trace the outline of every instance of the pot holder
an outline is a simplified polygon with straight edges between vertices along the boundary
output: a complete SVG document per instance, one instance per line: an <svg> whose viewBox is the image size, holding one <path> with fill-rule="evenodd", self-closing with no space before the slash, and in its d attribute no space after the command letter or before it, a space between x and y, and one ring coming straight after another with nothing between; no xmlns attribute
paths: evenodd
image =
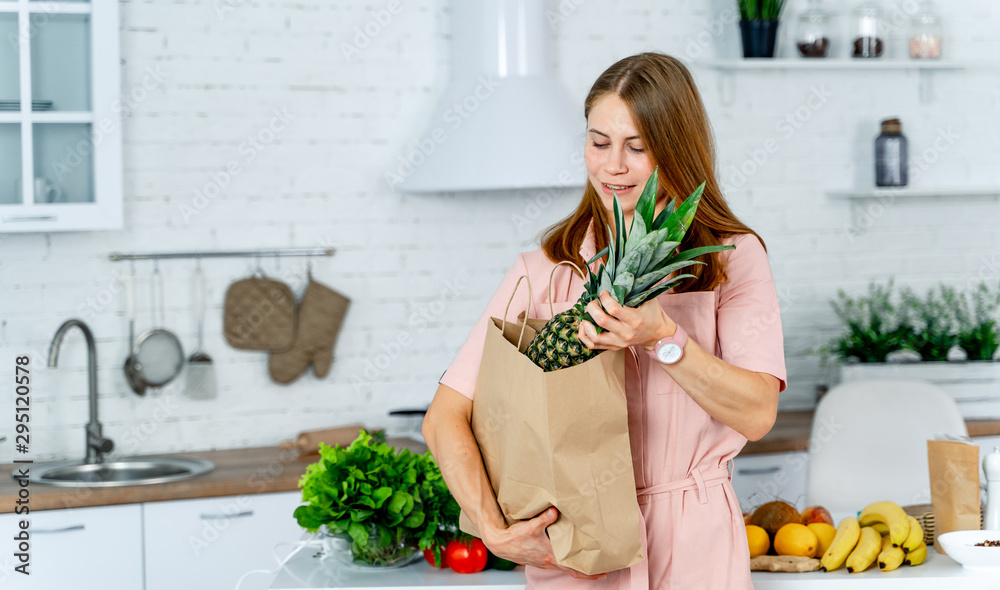
<svg viewBox="0 0 1000 590"><path fill-rule="evenodd" d="M295 298L289 286L282 282L258 277L252 277L237 281L230 285L226 292L224 310L224 334L227 342L234 348L248 350L280 351L289 349L295 343L296 331L296 317Z"/></svg>

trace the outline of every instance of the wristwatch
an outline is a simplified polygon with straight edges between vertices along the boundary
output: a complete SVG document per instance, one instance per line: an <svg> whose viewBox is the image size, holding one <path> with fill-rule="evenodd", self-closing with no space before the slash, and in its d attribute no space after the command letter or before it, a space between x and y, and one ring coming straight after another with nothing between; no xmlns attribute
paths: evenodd
<svg viewBox="0 0 1000 590"><path fill-rule="evenodd" d="M672 336L660 339L655 345L653 350L647 351L653 359L663 364L674 364L681 360L683 354L683 350L688 340L688 336L684 329L677 323L675 332Z"/></svg>

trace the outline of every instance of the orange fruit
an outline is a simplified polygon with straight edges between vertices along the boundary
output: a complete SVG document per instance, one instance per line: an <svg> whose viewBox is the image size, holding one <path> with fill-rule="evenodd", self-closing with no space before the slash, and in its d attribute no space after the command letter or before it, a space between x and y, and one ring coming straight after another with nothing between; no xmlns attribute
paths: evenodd
<svg viewBox="0 0 1000 590"><path fill-rule="evenodd" d="M806 525L817 537L818 543L815 555L818 557L823 555L832 543L836 535L837 529L831 525L824 522L815 522Z"/></svg>
<svg viewBox="0 0 1000 590"><path fill-rule="evenodd" d="M748 541L750 556L751 558L767 554L770 547L770 539L767 533L762 527L754 525L746 525L746 530Z"/></svg>
<svg viewBox="0 0 1000 590"><path fill-rule="evenodd" d="M798 523L784 524L777 532L774 541L774 547L778 555L810 557L815 557L818 545L817 535L805 525Z"/></svg>

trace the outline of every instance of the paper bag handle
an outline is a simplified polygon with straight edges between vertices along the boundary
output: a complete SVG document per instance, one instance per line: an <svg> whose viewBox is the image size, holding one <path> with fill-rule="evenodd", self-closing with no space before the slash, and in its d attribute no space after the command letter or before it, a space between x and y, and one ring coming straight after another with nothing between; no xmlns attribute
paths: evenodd
<svg viewBox="0 0 1000 590"><path fill-rule="evenodd" d="M552 301L552 283L555 270L561 265L567 264L572 266L582 278L586 281L586 276L576 264L569 260L564 260L555 265L550 273L550 275L547 292L550 310L550 318L555 316Z"/></svg>
<svg viewBox="0 0 1000 590"><path fill-rule="evenodd" d="M515 284L515 286L508 301L502 320L501 334L505 333L506 318L513 299L522 280L526 282L528 290L528 306L526 307L525 320L522 324L517 344L517 349L520 350L520 348L526 325L527 315L532 303L531 288L530 281L527 275L522 275Z"/></svg>

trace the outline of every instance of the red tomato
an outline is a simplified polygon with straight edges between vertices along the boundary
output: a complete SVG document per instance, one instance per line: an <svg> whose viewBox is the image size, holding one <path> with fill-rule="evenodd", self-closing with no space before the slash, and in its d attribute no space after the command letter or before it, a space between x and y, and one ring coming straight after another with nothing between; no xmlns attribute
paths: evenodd
<svg viewBox="0 0 1000 590"><path fill-rule="evenodd" d="M447 563L445 559L446 556L444 551L442 549L441 556L441 565L436 565L435 562L434 551L431 549L427 549L423 551L424 558L432 567L436 567L443 568L447 567Z"/></svg>
<svg viewBox="0 0 1000 590"><path fill-rule="evenodd" d="M480 539L473 539L468 543L456 539L449 542L445 549L444 560L451 569L458 573L466 574L480 572L486 567L488 552L486 547Z"/></svg>

